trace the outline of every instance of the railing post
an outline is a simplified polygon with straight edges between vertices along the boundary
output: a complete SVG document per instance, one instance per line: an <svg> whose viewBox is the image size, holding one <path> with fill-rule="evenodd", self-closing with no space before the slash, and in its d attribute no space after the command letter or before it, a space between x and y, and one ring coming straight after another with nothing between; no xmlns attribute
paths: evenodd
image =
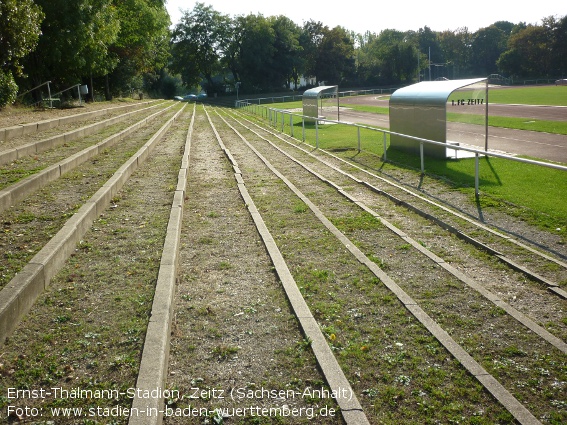
<svg viewBox="0 0 567 425"><path fill-rule="evenodd" d="M478 199L479 195L479 154L477 151L475 154L475 195Z"/></svg>
<svg viewBox="0 0 567 425"><path fill-rule="evenodd" d="M290 132L292 139L294 135L293 132L294 128L293 127L293 114L290 114Z"/></svg>
<svg viewBox="0 0 567 425"><path fill-rule="evenodd" d="M50 108L52 108L52 101L50 87L50 83L48 80L47 84L49 100Z"/></svg>
<svg viewBox="0 0 567 425"><path fill-rule="evenodd" d="M319 148L319 144L318 129L318 119L315 120L316 137L316 146L317 150Z"/></svg>
<svg viewBox="0 0 567 425"><path fill-rule="evenodd" d="M421 167L421 171L423 175L424 173L424 152L423 141L420 141L420 149Z"/></svg>
<svg viewBox="0 0 567 425"><path fill-rule="evenodd" d="M305 142L305 119L302 115L302 141Z"/></svg>
<svg viewBox="0 0 567 425"><path fill-rule="evenodd" d="M360 131L360 127L357 127L358 133L358 151L360 154L361 150L361 140Z"/></svg>
<svg viewBox="0 0 567 425"><path fill-rule="evenodd" d="M383 160L386 161L387 161L387 135L384 131L383 133Z"/></svg>

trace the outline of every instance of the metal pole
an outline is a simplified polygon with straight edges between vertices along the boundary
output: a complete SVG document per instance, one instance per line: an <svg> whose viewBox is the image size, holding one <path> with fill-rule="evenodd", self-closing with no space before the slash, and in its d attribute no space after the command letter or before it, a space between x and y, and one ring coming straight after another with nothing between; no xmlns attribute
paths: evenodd
<svg viewBox="0 0 567 425"><path fill-rule="evenodd" d="M293 132L294 128L293 123L293 116L294 115L290 114L290 133L292 138L293 136Z"/></svg>
<svg viewBox="0 0 567 425"><path fill-rule="evenodd" d="M479 155L478 153L479 152L475 153L475 196L478 197L479 195Z"/></svg>
<svg viewBox="0 0 567 425"><path fill-rule="evenodd" d="M383 136L383 147L384 153L383 155L384 161L387 161L387 135L384 131Z"/></svg>
<svg viewBox="0 0 567 425"><path fill-rule="evenodd" d="M316 146L317 150L319 148L319 144L318 129L318 119L315 120L316 136Z"/></svg>
<svg viewBox="0 0 567 425"><path fill-rule="evenodd" d="M423 175L424 173L424 151L423 142L420 142L420 149L421 167L421 171Z"/></svg>
<svg viewBox="0 0 567 425"><path fill-rule="evenodd" d="M48 92L50 108L52 108L52 102L50 88L50 81L47 82Z"/></svg>
<svg viewBox="0 0 567 425"><path fill-rule="evenodd" d="M302 141L305 142L305 119L306 118L302 117Z"/></svg>
<svg viewBox="0 0 567 425"><path fill-rule="evenodd" d="M488 98L488 79L486 80L485 97L485 102L486 100L485 107L485 151L489 150L488 149Z"/></svg>
<svg viewBox="0 0 567 425"><path fill-rule="evenodd" d="M337 88L336 96L337 98L337 121L340 121L340 104L339 100L338 87Z"/></svg>
<svg viewBox="0 0 567 425"><path fill-rule="evenodd" d="M358 151L360 154L361 150L361 142L360 131L360 127L357 127L358 133Z"/></svg>

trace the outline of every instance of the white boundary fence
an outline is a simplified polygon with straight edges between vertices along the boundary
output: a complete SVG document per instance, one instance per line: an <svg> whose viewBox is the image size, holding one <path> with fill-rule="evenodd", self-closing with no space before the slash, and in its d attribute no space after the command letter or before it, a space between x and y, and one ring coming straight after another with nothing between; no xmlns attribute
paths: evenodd
<svg viewBox="0 0 567 425"><path fill-rule="evenodd" d="M317 150L319 147L319 124L323 123L343 125L349 126L357 128L358 138L357 150L361 152L361 143L360 130L365 129L382 133L383 153L383 160L387 162L387 135L392 134L397 135L420 142L420 150L421 172L425 174L425 157L423 148L425 143L445 146L451 150L456 150L465 151L474 154L475 160L475 193L478 198L479 194L479 160L480 156L484 156L495 157L522 163L545 167L559 170L567 172L567 166L551 163L521 158L496 152L448 144L376 128L364 125L344 122L319 118L315 120L315 143ZM294 138L293 129L294 131L293 121L294 117L302 120L302 141L305 141L305 119L310 118L312 121L314 117L308 117L277 108L271 108L264 106L259 103L255 104L248 100L243 100L236 103L236 108L243 109L252 114L259 115L268 120L271 125L277 128L281 118L281 132L284 132L286 116L289 116L290 135Z"/></svg>

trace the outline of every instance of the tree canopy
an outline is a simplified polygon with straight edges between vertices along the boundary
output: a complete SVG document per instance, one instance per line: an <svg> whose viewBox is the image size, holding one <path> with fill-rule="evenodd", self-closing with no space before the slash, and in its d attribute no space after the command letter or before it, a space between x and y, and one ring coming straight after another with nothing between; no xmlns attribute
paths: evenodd
<svg viewBox="0 0 567 425"><path fill-rule="evenodd" d="M19 77L24 72L21 62L36 46L41 33L40 26L44 16L40 8L31 0L1 0L0 5L0 108L15 100L18 89L14 79L14 74Z"/></svg>
<svg viewBox="0 0 567 425"><path fill-rule="evenodd" d="M56 88L63 89L76 84L88 84L95 87L109 98L116 94L142 88L144 80L151 81L161 77L163 69L167 67L170 53L170 19L163 0L1 0L0 5L0 34L2 66L0 79L9 72L17 71L15 82L22 88L30 88L51 81Z"/></svg>
<svg viewBox="0 0 567 425"><path fill-rule="evenodd" d="M426 26L415 31L403 32L388 28L378 33L353 34L340 27L330 28L320 22L309 20L300 27L284 16L270 17L252 14L232 18L223 15L222 23L209 19L208 37L216 38L205 43L193 34L196 27L188 26L184 20L176 28L173 40L177 68L190 86L205 76L211 88L210 73L201 64L205 57L198 49L205 46L212 51L207 54L217 65L217 91L222 80L227 88L239 81L244 90L258 92L289 88L293 82L297 86L301 76L312 77L318 83L360 86L408 84L418 79L465 78L500 73L513 78L559 77L566 74L567 41L567 16L560 19L552 17L543 19L543 25L516 24L506 21L500 21L472 33L465 27L452 31L435 32ZM212 16L219 13L198 3L193 10L186 12L186 17L197 17L202 9Z"/></svg>
<svg viewBox="0 0 567 425"><path fill-rule="evenodd" d="M567 16L543 18L538 25L500 21L471 33L466 27L436 33L428 27L403 32L393 29L355 34L339 26L330 28L320 21L308 20L301 27L285 16L242 15L231 17L203 3L196 3L192 10L185 10L180 20L173 28L163 0L0 0L0 107L13 101L18 90L27 89L49 80L60 88L79 83L89 85L108 99L115 95L142 90L169 97L184 90L205 90L211 94L221 94L234 89L238 83L243 93L278 91L321 83L353 87L404 85L425 79L477 77L497 73L513 78L559 78L567 75Z"/></svg>

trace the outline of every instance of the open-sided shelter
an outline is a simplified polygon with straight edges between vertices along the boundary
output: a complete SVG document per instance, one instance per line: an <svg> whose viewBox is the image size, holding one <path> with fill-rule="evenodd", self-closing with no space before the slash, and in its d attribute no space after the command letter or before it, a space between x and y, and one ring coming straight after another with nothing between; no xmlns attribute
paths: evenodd
<svg viewBox="0 0 567 425"><path fill-rule="evenodd" d="M337 99L337 115L338 113L339 103L338 90L338 86L320 86L305 91L302 98L303 106L303 115L309 117L313 117L313 119L306 118L305 121L311 121L313 122L320 117L319 112L319 108L320 100L325 96L331 95Z"/></svg>
<svg viewBox="0 0 567 425"><path fill-rule="evenodd" d="M417 137L447 144L447 105L452 105L452 112L469 113L484 124L484 137L486 141L487 133L488 107L488 80L484 78L435 81L425 81L402 88L394 92L390 99L389 115L391 132ZM419 153L421 142L401 136L392 134L390 140L390 147L397 149ZM424 143L424 151L425 155L447 158L447 146Z"/></svg>

